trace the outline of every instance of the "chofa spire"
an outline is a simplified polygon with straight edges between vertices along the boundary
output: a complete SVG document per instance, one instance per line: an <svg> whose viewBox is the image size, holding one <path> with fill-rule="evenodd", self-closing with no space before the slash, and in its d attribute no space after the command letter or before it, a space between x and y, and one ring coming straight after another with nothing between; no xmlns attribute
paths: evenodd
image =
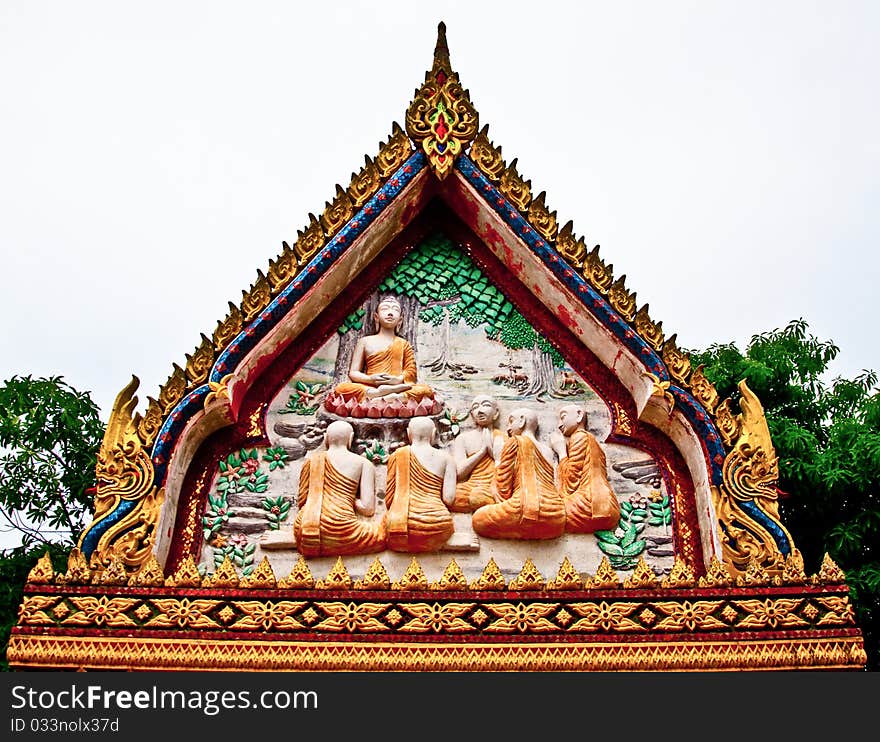
<svg viewBox="0 0 880 742"><path fill-rule="evenodd" d="M432 73L436 73L440 68L444 69L448 72L451 72L451 64L449 54L449 50L446 37L446 27L445 23L441 21L438 25L437 39L435 47Z"/></svg>
<svg viewBox="0 0 880 742"><path fill-rule="evenodd" d="M426 73L424 84L416 92L406 114L406 132L426 154L432 171L438 179L443 180L449 175L456 159L476 136L479 124L478 113L471 103L468 91L461 87L458 76L451 68L445 25L442 21L438 24L438 32L431 71Z"/></svg>

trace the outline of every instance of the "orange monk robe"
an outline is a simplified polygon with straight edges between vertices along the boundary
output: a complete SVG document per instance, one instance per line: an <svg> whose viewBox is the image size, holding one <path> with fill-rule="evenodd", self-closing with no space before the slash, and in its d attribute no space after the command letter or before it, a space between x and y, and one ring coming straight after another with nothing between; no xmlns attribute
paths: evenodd
<svg viewBox="0 0 880 742"><path fill-rule="evenodd" d="M487 454L475 465L467 479L458 483L456 487L455 500L450 510L456 512L470 513L482 506L496 502L494 482L496 468L494 459ZM505 436L501 431L492 430L493 440Z"/></svg>
<svg viewBox="0 0 880 742"><path fill-rule="evenodd" d="M559 487L565 504L566 516L566 533L590 533L601 530L615 529L620 519L620 506L608 480L606 458L595 437L586 431L578 428L570 437L567 444L567 456L559 462L558 471Z"/></svg>
<svg viewBox="0 0 880 742"><path fill-rule="evenodd" d="M412 453L410 446L397 449L388 460L385 492L387 543L390 550L401 552L426 552L439 550L450 538L454 530L452 515L441 499L443 478L427 470Z"/></svg>
<svg viewBox="0 0 880 742"><path fill-rule="evenodd" d="M505 442L496 471L496 486L500 502L479 508L473 515L472 524L474 531L479 535L491 538L524 539L553 539L563 534L565 525L565 511L562 499L555 486L553 466L544 457L533 441L527 436L513 435Z"/></svg>
<svg viewBox="0 0 880 742"><path fill-rule="evenodd" d="M304 556L314 557L374 553L385 549L385 536L383 523L371 524L359 520L355 511L355 502L360 482L349 479L335 469L323 451L306 460L300 474L298 498L299 511L293 525L297 550Z"/></svg>
<svg viewBox="0 0 880 742"><path fill-rule="evenodd" d="M429 385L417 384L417 367L413 350L409 342L398 336L392 342L387 349L365 356L365 373L369 375L384 373L403 377L403 382L415 385L403 393L407 399L412 399L418 402L425 398L434 399L434 391ZM354 382L342 382L336 386L335 393L346 399L354 398L359 402L364 400L369 386Z"/></svg>

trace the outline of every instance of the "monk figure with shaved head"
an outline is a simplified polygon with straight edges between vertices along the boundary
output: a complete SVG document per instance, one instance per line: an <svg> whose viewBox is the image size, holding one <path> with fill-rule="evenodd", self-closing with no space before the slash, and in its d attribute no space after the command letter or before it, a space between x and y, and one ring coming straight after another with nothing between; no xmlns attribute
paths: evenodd
<svg viewBox="0 0 880 742"><path fill-rule="evenodd" d="M535 412L526 407L512 410L508 420L508 437L502 449L495 473L495 484L499 502L481 507L474 513L472 520L473 529L478 535L498 539L552 539L563 535L565 524L565 509L560 495L555 486L552 449L537 439L538 421Z"/></svg>
<svg viewBox="0 0 880 742"><path fill-rule="evenodd" d="M586 412L579 404L567 404L558 411L559 432L551 437L551 443L560 459L558 469L558 485L565 504L566 516L566 533L589 533L616 528L620 517L620 506L608 480L606 457L596 438L586 430Z"/></svg>
<svg viewBox="0 0 880 742"><path fill-rule="evenodd" d="M496 502L494 481L496 460L500 454L505 438L504 433L496 427L500 414L498 404L494 398L488 395L476 395L470 404L470 417L476 429L466 431L457 436L452 445L452 452L456 462L458 482L454 502L451 508L454 512L472 512L482 506Z"/></svg>
<svg viewBox="0 0 880 742"><path fill-rule="evenodd" d="M382 523L371 524L359 519L358 515L369 517L374 514L376 505L375 488L375 469L371 462L349 450L354 432L352 426L344 421L335 421L328 426L325 433L326 451L315 452L305 461L300 474L298 498L299 511L294 522L294 534L298 551L305 556L313 557L372 553L384 550L386 538Z"/></svg>
<svg viewBox="0 0 880 742"><path fill-rule="evenodd" d="M448 453L432 446L436 439L436 425L430 417L415 417L409 423L407 433L410 444L397 449L388 460L385 499L387 510L385 518L389 549L400 552L427 552L440 550L454 532L453 518L449 508L455 497L456 470L454 461Z"/></svg>

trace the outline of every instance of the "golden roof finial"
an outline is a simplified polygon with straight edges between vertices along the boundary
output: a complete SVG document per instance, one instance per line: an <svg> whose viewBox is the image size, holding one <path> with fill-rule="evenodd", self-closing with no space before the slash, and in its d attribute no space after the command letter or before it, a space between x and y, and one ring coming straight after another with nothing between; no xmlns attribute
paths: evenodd
<svg viewBox="0 0 880 742"><path fill-rule="evenodd" d="M451 64L449 54L449 50L446 37L446 24L441 20L438 25L437 39L434 52L434 56L432 72L436 72L441 67L447 71L451 71Z"/></svg>
<svg viewBox="0 0 880 742"><path fill-rule="evenodd" d="M423 85L417 90L406 114L406 133L418 148L423 150L428 159L431 170L440 181L444 179L451 173L455 159L470 145L476 135L479 125L478 113L471 103L468 91L462 88L457 74L452 70L446 38L446 26L440 21L432 68L426 73Z"/></svg>

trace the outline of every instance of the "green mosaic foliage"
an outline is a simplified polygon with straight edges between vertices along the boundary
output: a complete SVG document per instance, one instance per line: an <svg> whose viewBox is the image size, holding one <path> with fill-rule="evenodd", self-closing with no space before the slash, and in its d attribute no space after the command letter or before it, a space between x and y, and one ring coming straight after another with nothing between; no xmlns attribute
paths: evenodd
<svg viewBox="0 0 880 742"><path fill-rule="evenodd" d="M220 475L217 482L217 491L225 495L236 494L245 490L255 493L263 493L268 487L268 474L260 469L259 452L255 449L241 449L240 451L229 454L226 459L219 462Z"/></svg>
<svg viewBox="0 0 880 742"><path fill-rule="evenodd" d="M288 453L281 447L267 448L263 456L263 460L268 462L268 467L270 471L281 468L281 469L285 468L286 463L289 459Z"/></svg>
<svg viewBox="0 0 880 742"><path fill-rule="evenodd" d="M377 291L416 297L421 305L420 320L436 326L443 320L444 311L448 311L450 322L462 320L471 327L485 326L487 338L501 342L510 349L533 348L536 343L540 350L551 353L554 365L561 367L565 363L559 353L537 334L528 322L490 281L465 253L443 234L437 232L412 250L379 286ZM342 335L350 329L361 329L364 312L360 309L348 316L338 330Z"/></svg>
<svg viewBox="0 0 880 742"><path fill-rule="evenodd" d="M290 510L291 503L282 496L275 498L271 498L267 497L262 500L261 505L266 512L270 530L279 530L281 524L286 518Z"/></svg>
<svg viewBox="0 0 880 742"><path fill-rule="evenodd" d="M285 409L278 410L278 414L297 414L307 416L314 414L320 405L319 398L326 391L327 385L322 382L308 383L298 380L294 384Z"/></svg>
<svg viewBox="0 0 880 742"><path fill-rule="evenodd" d="M255 570L254 557L256 549L256 543L248 543L247 538L242 535L237 535L230 538L229 543L221 547L213 549L214 570L218 569L227 555L235 566L242 570L242 575L247 576Z"/></svg>
<svg viewBox="0 0 880 742"><path fill-rule="evenodd" d="M362 455L374 464L383 464L387 463L389 453L379 441L373 440L367 443L362 453Z"/></svg>
<svg viewBox="0 0 880 742"><path fill-rule="evenodd" d="M608 556L611 566L617 570L629 570L634 569L639 557L647 546L647 542L639 537L647 524L649 514L648 510L634 506L631 502L621 502L621 516L618 526L615 530L597 531L595 534L599 548Z"/></svg>
<svg viewBox="0 0 880 742"><path fill-rule="evenodd" d="M209 495L206 511L202 518L204 541L209 541L215 536L220 529L229 520L229 511L226 492L222 491L214 495Z"/></svg>

